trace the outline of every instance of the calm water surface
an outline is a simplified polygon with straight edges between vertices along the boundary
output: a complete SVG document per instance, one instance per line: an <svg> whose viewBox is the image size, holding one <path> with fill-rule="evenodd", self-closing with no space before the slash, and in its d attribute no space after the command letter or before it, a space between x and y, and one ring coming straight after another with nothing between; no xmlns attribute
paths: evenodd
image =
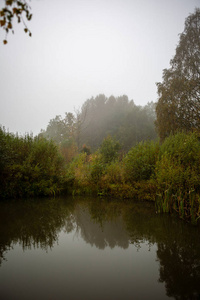
<svg viewBox="0 0 200 300"><path fill-rule="evenodd" d="M0 300L25 299L66 299L80 300L99 299L103 300L132 299L200 299L200 229L186 224L174 217L163 215L157 215L151 203L123 203L98 199L85 199L60 198L50 199L0 202Z"/></svg>

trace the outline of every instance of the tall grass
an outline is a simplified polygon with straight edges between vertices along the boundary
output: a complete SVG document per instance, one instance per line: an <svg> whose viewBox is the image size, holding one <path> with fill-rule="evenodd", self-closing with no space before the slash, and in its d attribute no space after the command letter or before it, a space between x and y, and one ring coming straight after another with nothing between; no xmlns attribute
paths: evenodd
<svg viewBox="0 0 200 300"><path fill-rule="evenodd" d="M160 148L159 154L159 158L156 163L155 174L155 179L157 190L156 204L158 211L168 212L173 210L177 211L181 218L193 221L191 222L196 223L200 214L199 204L200 186L200 144L198 136L196 133L192 133L188 134L184 133L178 133L167 138Z"/></svg>

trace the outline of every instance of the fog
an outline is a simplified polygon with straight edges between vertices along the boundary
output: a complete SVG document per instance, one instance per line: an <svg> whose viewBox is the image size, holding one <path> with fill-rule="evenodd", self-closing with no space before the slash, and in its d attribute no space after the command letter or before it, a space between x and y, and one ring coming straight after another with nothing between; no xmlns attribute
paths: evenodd
<svg viewBox="0 0 200 300"><path fill-rule="evenodd" d="M175 52L179 39L179 33L183 32L185 19L195 8L200 6L200 0L80 0L32 0L30 3L34 19L27 24L32 33L31 39L23 30L23 25L14 23L15 35L9 34L7 38L9 44L3 45L5 34L1 28L0 33L0 124L10 131L22 133L28 132L39 133L41 129L46 127L50 119L56 116L79 109L85 100L103 93L108 97L112 94L116 97L125 94L138 105L144 105L148 102L157 100L157 91L155 83L162 80L162 69L169 67L169 63ZM4 4L4 0L0 0L0 10Z"/></svg>

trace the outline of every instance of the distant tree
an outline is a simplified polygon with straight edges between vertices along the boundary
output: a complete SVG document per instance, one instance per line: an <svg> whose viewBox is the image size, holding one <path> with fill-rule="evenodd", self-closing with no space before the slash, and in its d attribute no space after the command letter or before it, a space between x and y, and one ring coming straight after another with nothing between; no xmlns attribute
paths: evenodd
<svg viewBox="0 0 200 300"><path fill-rule="evenodd" d="M71 113L65 113L65 117L63 118L59 115L58 115L53 119L50 120L48 125L46 129L46 131L42 131L41 134L42 135L46 138L50 140L52 139L52 140L58 144L65 141L65 142L69 142L69 140L74 140L75 136L76 126L76 120L73 114Z"/></svg>
<svg viewBox="0 0 200 300"><path fill-rule="evenodd" d="M175 56L173 58L170 62L170 68L163 70L163 79L162 83L157 83L159 99L156 108L156 114L157 116L156 125L159 135L162 140L169 135L181 130L188 131L200 130L200 10L198 7L194 13L188 16L185 22L185 27L183 32L180 36L180 40L176 50Z"/></svg>
<svg viewBox="0 0 200 300"><path fill-rule="evenodd" d="M13 25L13 21L16 17L18 23L23 22L24 26L24 31L29 34L30 37L32 35L26 24L24 20L24 14L27 21L29 21L32 19L32 15L30 12L31 8L27 2L26 0L16 1L18 0L5 0L5 4L3 8L0 11L0 27L2 27L5 31L5 38L3 41L4 44L7 44L7 35L11 30L14 35Z"/></svg>
<svg viewBox="0 0 200 300"><path fill-rule="evenodd" d="M103 95L98 95L97 97L89 99L83 104L79 117L82 121L81 126L80 138L81 144L86 144L90 146L92 151L95 151L102 143L105 137L109 135L116 138L122 146L123 150L127 151L138 142L148 139L154 139L157 137L154 124L155 120L155 103L149 103L144 107L136 106L132 99L131 102L126 95L118 97L111 96L107 98Z"/></svg>
<svg viewBox="0 0 200 300"><path fill-rule="evenodd" d="M80 143L89 145L91 147L92 151L96 150L100 145L102 142L106 134L105 133L105 129L107 124L106 117L107 113L105 107L107 98L102 94L101 94L97 96L97 97L86 100L82 107L80 117L82 125L81 124L82 128L80 136Z"/></svg>
<svg viewBox="0 0 200 300"><path fill-rule="evenodd" d="M138 142L146 140L155 140L157 137L154 124L155 120L155 105L152 101L143 107L135 105L132 99L130 102L126 95L118 97L111 96L108 98L101 94L93 98L89 99L84 102L80 111L76 111L75 115L71 113L66 113L64 118L57 116L53 119L51 119L46 129L39 134L50 140L51 139L60 145L65 145L65 152L69 150L66 147L73 145L73 149L77 149L78 153L82 151L82 145L87 145L92 152L96 151L101 145L104 139L108 136L119 141L123 151L127 151Z"/></svg>
<svg viewBox="0 0 200 300"><path fill-rule="evenodd" d="M65 117L63 118L59 115L58 114L55 118L50 120L46 130L42 130L38 137L44 137L48 140L52 140L58 145L61 152L64 158L67 163L71 161L78 151L77 142L76 144L77 128L77 120L75 116L71 113L69 112L70 113L65 113Z"/></svg>

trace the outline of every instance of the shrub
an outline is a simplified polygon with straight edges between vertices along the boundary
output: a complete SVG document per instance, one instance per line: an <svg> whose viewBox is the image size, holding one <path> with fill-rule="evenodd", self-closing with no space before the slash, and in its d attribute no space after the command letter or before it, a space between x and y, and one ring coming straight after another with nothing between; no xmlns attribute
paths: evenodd
<svg viewBox="0 0 200 300"><path fill-rule="evenodd" d="M118 142L114 139L112 137L108 136L108 137L104 139L102 144L99 150L101 157L102 163L106 163L104 164L110 163L115 160L117 159L119 150L120 150L120 146L119 142Z"/></svg>
<svg viewBox="0 0 200 300"><path fill-rule="evenodd" d="M103 174L105 169L105 167L104 162L103 164L104 159L102 159L102 156L98 151L92 155L90 161L90 179L92 184L96 184L98 185Z"/></svg>
<svg viewBox="0 0 200 300"><path fill-rule="evenodd" d="M159 156L160 158L165 154L169 155L167 156L172 156L174 160L179 160L179 161L182 165L187 166L189 165L196 168L198 170L200 170L199 159L200 143L198 135L195 133L190 133L190 134L182 132L175 135L170 135L169 137L165 139L164 143L161 145L160 150Z"/></svg>
<svg viewBox="0 0 200 300"><path fill-rule="evenodd" d="M52 142L50 142L45 139L34 138L29 135L22 137L5 132L2 128L0 131L0 151L2 155L0 175L1 182L0 197L22 197L27 196L50 195L61 190L63 178L63 160L56 145Z"/></svg>
<svg viewBox="0 0 200 300"><path fill-rule="evenodd" d="M128 182L132 183L144 180L149 180L154 173L155 165L159 150L159 144L154 142L141 142L131 149L128 153L124 159L125 167L125 178Z"/></svg>

